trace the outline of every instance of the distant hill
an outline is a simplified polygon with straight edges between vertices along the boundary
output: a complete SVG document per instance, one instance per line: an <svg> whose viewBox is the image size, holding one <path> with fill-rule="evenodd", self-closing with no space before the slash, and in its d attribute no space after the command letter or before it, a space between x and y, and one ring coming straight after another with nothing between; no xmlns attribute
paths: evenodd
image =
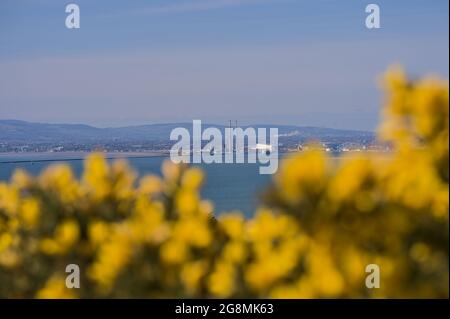
<svg viewBox="0 0 450 319"><path fill-rule="evenodd" d="M117 141L129 142L134 141L160 141L169 140L170 132L177 127L184 127L191 131L192 123L151 124L147 125L131 126L112 128L99 128L87 125L79 124L59 124L37 123L15 120L0 120L0 142L9 142L32 143L50 142L54 143L63 142L94 142ZM269 125L252 125L252 127L277 127L279 131L280 137L293 137L301 139L347 138L373 138L375 133L364 131L345 130L314 127L303 127L288 125ZM206 124L202 124L203 129L211 125L224 130L225 126ZM249 126L242 126L243 129Z"/></svg>

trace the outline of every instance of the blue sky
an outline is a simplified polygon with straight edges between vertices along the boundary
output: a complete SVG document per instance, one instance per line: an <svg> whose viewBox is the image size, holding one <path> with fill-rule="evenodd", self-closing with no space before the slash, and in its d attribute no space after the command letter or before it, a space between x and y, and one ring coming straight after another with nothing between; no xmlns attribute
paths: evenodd
<svg viewBox="0 0 450 319"><path fill-rule="evenodd" d="M448 43L448 0L398 0L394 1L328 0L146 0L113 1L85 0L71 1L81 7L81 29L69 31L65 26L65 6L71 2L56 0L0 0L0 117L44 122L85 123L100 126L115 126L137 124L188 121L195 119L222 124L231 118L247 124L258 123L291 124L372 130L376 128L382 98L376 81L390 64L401 63L413 77L433 73L448 79L449 58ZM381 29L369 30L365 27L365 5L375 3L381 7Z"/></svg>

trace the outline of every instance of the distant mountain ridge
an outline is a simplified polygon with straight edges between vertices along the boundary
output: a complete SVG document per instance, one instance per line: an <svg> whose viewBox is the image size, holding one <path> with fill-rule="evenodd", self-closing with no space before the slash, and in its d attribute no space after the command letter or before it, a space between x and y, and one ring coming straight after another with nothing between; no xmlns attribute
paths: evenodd
<svg viewBox="0 0 450 319"><path fill-rule="evenodd" d="M93 126L82 124L59 124L39 123L16 120L0 120L0 143L5 142L38 143L50 142L54 143L61 142L93 142L116 141L160 141L169 140L170 132L177 127L183 127L191 131L192 127L192 123L178 123L156 124L107 128L98 128ZM274 127L278 128L280 136L297 136L304 139L319 139L333 137L338 137L342 138L349 137L373 138L375 133L367 131L346 130L316 127L309 127L289 125L261 125L239 126L244 129L248 127ZM203 128L213 126L223 130L226 126L224 125L219 125L202 123Z"/></svg>

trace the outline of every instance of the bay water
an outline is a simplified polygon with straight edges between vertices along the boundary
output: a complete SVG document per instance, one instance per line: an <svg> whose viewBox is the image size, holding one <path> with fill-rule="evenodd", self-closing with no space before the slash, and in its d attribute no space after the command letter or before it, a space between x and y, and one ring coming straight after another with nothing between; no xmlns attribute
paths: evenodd
<svg viewBox="0 0 450 319"><path fill-rule="evenodd" d="M248 217L253 215L257 207L258 199L271 181L272 176L259 174L259 164L245 163L236 163L232 164L198 164L204 171L206 176L206 180L201 192L202 198L210 200L214 203L215 210L215 214L219 215L224 212L235 210L239 210ZM83 158L88 154L84 153L20 153L14 154L9 153L7 154L0 154L0 181L6 181L10 179L14 171L19 168L26 170L33 175L37 175L49 165L57 163L66 163L71 166L75 174L79 177L83 170ZM161 175L161 166L164 160L170 159L164 156L144 156L136 155L128 156L117 154L105 154L109 161L113 161L112 157L125 157L132 168L137 172L140 177L149 174Z"/></svg>

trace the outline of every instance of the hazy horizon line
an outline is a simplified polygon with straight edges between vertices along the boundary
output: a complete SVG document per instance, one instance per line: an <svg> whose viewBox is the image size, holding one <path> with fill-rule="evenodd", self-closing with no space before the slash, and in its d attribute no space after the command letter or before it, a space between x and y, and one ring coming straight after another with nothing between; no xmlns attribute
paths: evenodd
<svg viewBox="0 0 450 319"><path fill-rule="evenodd" d="M29 124L52 125L85 126L97 129L115 129L148 126L181 125L192 125L192 121L198 119L193 119L189 121L178 121L156 122L144 124L135 124L112 126L100 126L79 122L75 122L71 123L60 121L50 122L32 121L19 119L9 118L0 118L0 122L20 122ZM284 127L311 128L330 129L328 130L348 131L359 132L376 133L376 129L374 130L366 129L340 128L336 128L325 126L310 125L290 124L268 123L254 123L250 124L244 122L243 126L238 123L237 127L267 127L271 126ZM230 119L223 122L225 123L220 124L213 121L202 121L202 125L208 126L212 125L224 127L228 127ZM231 126L235 128L235 120L231 120Z"/></svg>

